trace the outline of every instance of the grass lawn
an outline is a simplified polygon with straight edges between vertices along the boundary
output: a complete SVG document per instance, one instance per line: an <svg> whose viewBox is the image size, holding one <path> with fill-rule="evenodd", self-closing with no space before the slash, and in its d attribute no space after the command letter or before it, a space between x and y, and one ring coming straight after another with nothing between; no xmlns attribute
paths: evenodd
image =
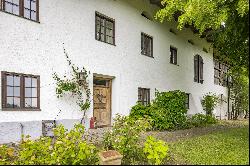
<svg viewBox="0 0 250 166"><path fill-rule="evenodd" d="M198 137L190 138L169 144L170 148L171 156L173 157L175 164L192 164L213 165L217 164L219 165L223 164L230 165L239 165L237 164L244 165L249 165L249 126L245 126L237 128L231 128Z"/></svg>

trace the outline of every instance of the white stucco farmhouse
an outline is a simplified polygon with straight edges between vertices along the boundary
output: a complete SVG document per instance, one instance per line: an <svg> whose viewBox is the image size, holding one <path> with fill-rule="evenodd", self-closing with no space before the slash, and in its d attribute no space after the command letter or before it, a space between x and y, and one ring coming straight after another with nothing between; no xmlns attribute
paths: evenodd
<svg viewBox="0 0 250 166"><path fill-rule="evenodd" d="M84 66L90 73L88 82L91 92L91 105L86 117L86 125L88 129L90 118L95 116L99 122L100 126L108 126L112 124L112 118L117 113L128 115L132 106L139 100L146 103L154 99L155 88L160 91L179 90L186 92L190 98L187 102L188 114L194 114L203 112L200 100L205 93L212 92L221 96L224 101L213 111L218 118L226 119L228 110L227 97L227 88L222 86L223 82L217 77L221 74L223 65L213 60L213 49L210 44L205 38L201 38L189 28L179 31L175 28L177 22L170 22L160 23L154 19L154 14L159 8L158 4L159 0L40 0L0 0L1 4L0 13L0 89L0 144L20 140L22 134L28 134L35 138L43 134L43 120L55 120L56 124L63 123L67 128L71 128L75 122L80 122L82 115L74 101L69 96L64 98L57 98L55 90L56 86L52 74L56 71L60 76L71 71L68 65L63 51L64 47L73 63L79 67Z"/></svg>

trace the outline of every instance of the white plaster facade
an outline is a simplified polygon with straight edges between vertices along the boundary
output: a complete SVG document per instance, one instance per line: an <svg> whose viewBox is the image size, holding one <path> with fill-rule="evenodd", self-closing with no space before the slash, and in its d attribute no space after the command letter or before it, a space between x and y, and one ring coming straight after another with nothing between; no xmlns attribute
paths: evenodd
<svg viewBox="0 0 250 166"><path fill-rule="evenodd" d="M165 91L178 89L190 93L190 108L188 112L190 114L202 112L200 100L205 93L209 92L213 92L227 96L227 88L214 84L214 72L212 50L207 42L195 35L188 29L181 31L177 31L177 35L172 34L168 28L175 28L175 23L160 23L155 20L151 21L141 16L142 11L146 11L153 16L158 6L150 4L148 0L44 0L40 0L40 23L33 22L25 19L2 12L0 12L0 71L4 71L40 75L41 85L41 112L19 112L3 111L0 107L0 122L10 122L35 121L55 119L58 112L61 108L62 111L57 119L80 119L82 115L75 103L68 98L57 98L55 92L55 82L52 77L52 73L55 72L62 74L70 71L63 52L63 43L73 63L79 66L84 66L91 72L89 80L92 93L93 89L93 73L115 76L112 83L112 118L117 112L125 115L129 114L130 109L136 102L138 98L138 87L150 88L151 92L151 99L154 99L155 88L161 91ZM95 40L95 10L114 19L115 19L115 34L116 46ZM153 36L153 58L141 55L141 31ZM194 82L194 57L195 53L201 55L204 62L204 84ZM173 65L169 63L170 53L169 49L170 45L178 48L178 65ZM223 107L218 107L215 111L216 115L220 115L225 118L228 104L224 103ZM93 117L93 102L88 112L88 118ZM196 44L192 45L186 41L191 38ZM203 47L207 48L209 53L202 51Z"/></svg>

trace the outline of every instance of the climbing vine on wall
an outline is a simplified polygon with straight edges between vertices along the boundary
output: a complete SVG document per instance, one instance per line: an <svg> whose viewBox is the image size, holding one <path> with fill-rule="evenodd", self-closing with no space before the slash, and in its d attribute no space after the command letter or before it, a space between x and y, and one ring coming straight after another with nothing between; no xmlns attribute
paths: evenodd
<svg viewBox="0 0 250 166"><path fill-rule="evenodd" d="M79 107L80 107L80 111L83 111L84 113L83 119L84 118L87 110L90 106L90 97L91 93L89 87L88 79L88 75L90 74L84 67L80 68L74 65L69 58L68 54L64 47L64 53L69 66L71 67L72 71L71 77L69 79L68 76L64 75L63 78L60 78L57 73L53 73L53 77L56 81L56 93L58 98L63 97L64 94L68 92L72 93L73 95L77 97L77 101L76 102ZM86 96L86 99L84 99L84 92Z"/></svg>

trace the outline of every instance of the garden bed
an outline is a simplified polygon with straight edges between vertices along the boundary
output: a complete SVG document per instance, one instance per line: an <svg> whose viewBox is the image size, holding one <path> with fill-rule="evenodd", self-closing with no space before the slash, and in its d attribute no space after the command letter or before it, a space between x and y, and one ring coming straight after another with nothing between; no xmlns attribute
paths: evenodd
<svg viewBox="0 0 250 166"><path fill-rule="evenodd" d="M193 137L205 135L218 131L224 131L229 129L230 128L235 128L247 126L249 125L249 121L248 119L246 120L220 120L218 124L214 124L204 127L195 127L190 129L171 131L153 131L147 132L143 134L142 138L146 138L146 136L151 135L157 138L165 141L169 143L169 142L173 142L177 141L181 139L185 139Z"/></svg>

